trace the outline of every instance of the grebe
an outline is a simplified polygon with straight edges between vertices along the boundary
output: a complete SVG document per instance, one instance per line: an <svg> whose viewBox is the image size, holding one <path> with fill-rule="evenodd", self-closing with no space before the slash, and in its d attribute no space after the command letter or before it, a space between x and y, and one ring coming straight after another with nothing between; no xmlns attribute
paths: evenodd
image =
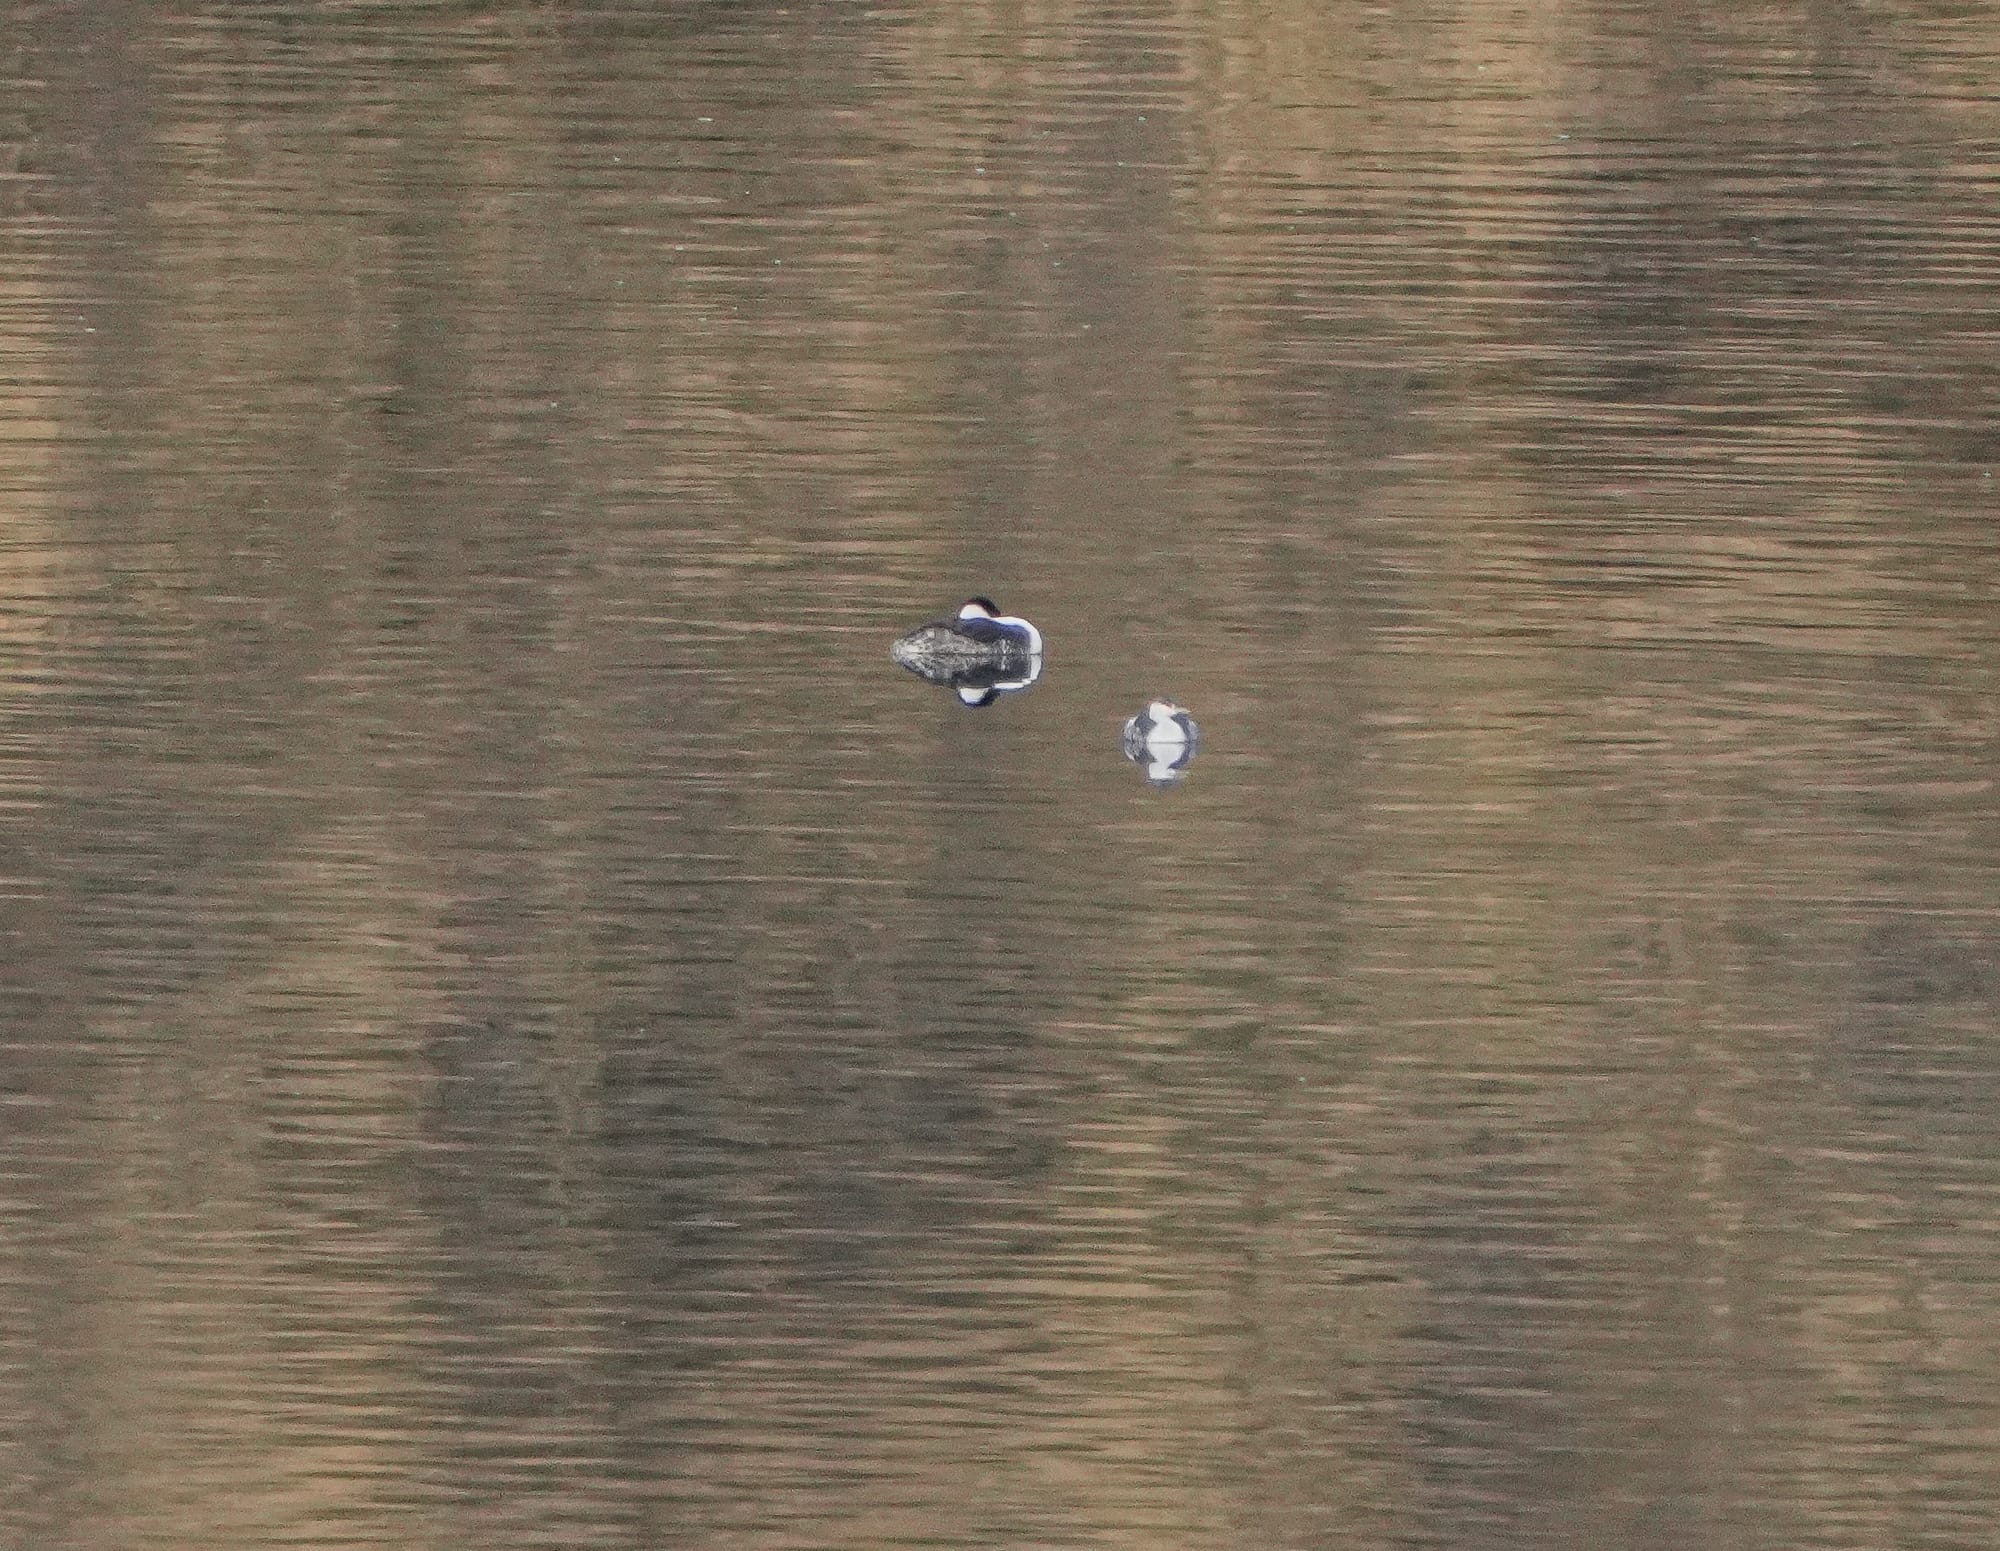
<svg viewBox="0 0 2000 1551"><path fill-rule="evenodd" d="M1125 721L1122 739L1125 757L1146 767L1147 779L1162 786L1179 779L1197 751L1199 735L1197 726L1185 708L1168 699L1154 698L1143 711Z"/></svg>
<svg viewBox="0 0 2000 1551"><path fill-rule="evenodd" d="M907 633L892 646L892 659L929 681L955 688L962 703L972 707L988 704L1001 693L1030 687L1040 675L1042 664L1042 637L1040 631L1023 617L998 615L997 606L987 597L974 597L963 603L952 619L931 621Z"/></svg>

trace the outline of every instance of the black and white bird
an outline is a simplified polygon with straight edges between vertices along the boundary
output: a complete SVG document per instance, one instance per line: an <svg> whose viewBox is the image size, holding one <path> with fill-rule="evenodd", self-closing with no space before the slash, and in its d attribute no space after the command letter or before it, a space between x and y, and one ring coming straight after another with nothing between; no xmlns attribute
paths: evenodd
<svg viewBox="0 0 2000 1551"><path fill-rule="evenodd" d="M1198 749L1199 732L1187 709L1170 700L1156 697L1138 714L1128 719L1123 728L1123 749L1127 758L1144 767L1148 779L1159 786L1179 780Z"/></svg>
<svg viewBox="0 0 2000 1551"><path fill-rule="evenodd" d="M930 621L913 629L895 642L891 653L895 661L929 681L954 688L963 704L974 707L989 704L998 694L1030 687L1040 675L1042 664L1042 633L1025 618L1000 614L991 599L976 596L962 604L953 618Z"/></svg>

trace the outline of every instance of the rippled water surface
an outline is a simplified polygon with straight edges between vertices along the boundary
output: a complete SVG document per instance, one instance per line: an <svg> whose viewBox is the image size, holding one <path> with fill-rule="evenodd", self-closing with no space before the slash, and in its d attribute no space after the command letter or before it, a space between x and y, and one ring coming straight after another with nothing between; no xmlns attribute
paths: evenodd
<svg viewBox="0 0 2000 1551"><path fill-rule="evenodd" d="M2000 103L2000 20L1977 4L1386 3L545 4L6 5L0 63L0 1544L24 1547L1215 1548L1984 1548L2000 1515ZM1048 638L1040 681L971 710L890 662L891 640L979 592ZM1203 742L1182 780L1155 786L1120 753L1120 724L1156 693L1191 707Z"/></svg>

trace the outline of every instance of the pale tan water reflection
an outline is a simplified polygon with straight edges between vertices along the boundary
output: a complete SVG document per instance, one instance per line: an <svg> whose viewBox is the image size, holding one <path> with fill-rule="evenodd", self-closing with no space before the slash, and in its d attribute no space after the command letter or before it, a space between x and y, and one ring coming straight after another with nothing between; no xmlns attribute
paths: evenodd
<svg viewBox="0 0 2000 1551"><path fill-rule="evenodd" d="M1952 7L1194 7L600 7L19 10L0 61L1 924L9 946L0 1130L0 1544L42 1547L1984 1547L2000 1506L1996 763L1996 24ZM1035 619L1049 646L1035 690L969 713L886 660L894 635L980 591ZM1121 757L1120 722L1154 694L1195 711L1203 752L1181 784L1154 790Z"/></svg>

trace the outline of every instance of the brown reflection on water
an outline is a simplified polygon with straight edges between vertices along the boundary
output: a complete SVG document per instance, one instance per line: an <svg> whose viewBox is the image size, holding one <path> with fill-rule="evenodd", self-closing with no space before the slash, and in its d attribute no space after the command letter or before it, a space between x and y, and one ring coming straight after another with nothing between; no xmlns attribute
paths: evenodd
<svg viewBox="0 0 2000 1551"><path fill-rule="evenodd" d="M21 14L0 133L0 499L0 816L8 1033L0 1048L0 1538L31 1545L1977 1545L1994 1514L1994 1047L1993 182L1995 29L1936 9L1219 6L520 8L453 17L289 6ZM1036 618L1052 646L1035 691L965 714L887 662L893 634L976 590ZM1206 745L1185 785L1156 793L1117 755L1118 722L1155 692L1192 705Z"/></svg>

